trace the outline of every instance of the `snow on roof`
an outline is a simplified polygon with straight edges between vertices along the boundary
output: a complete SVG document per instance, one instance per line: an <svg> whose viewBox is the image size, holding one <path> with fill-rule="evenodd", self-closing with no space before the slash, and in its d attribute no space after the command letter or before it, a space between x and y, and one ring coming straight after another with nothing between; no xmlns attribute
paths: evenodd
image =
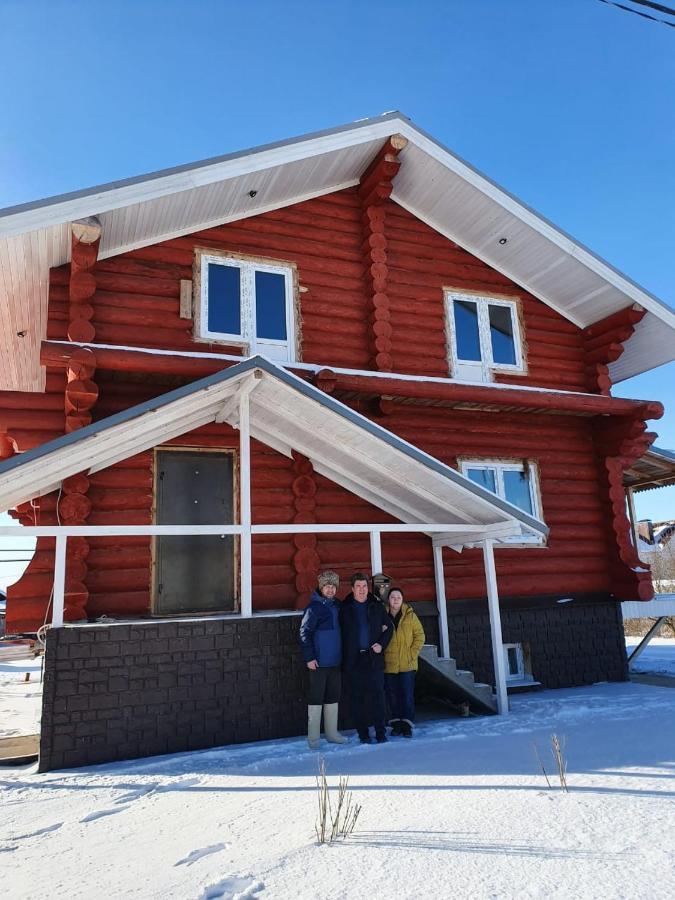
<svg viewBox="0 0 675 900"><path fill-rule="evenodd" d="M70 255L70 222L84 217L97 215L103 228L100 256L106 257L218 224L248 217L355 185L386 139L401 133L409 142L399 155L403 165L395 180L392 200L517 283L582 328L637 302L647 310L620 359L610 367L616 382L675 359L675 312L448 150L398 111L324 131L35 202L0 211L0 349L4 362L0 387L24 390L41 389L39 346L45 335L49 267L67 263Z"/></svg>

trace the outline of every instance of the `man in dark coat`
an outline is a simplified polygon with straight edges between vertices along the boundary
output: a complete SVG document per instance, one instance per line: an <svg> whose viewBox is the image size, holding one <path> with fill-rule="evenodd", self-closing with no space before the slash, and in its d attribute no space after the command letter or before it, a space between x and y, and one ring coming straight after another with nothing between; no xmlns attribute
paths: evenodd
<svg viewBox="0 0 675 900"><path fill-rule="evenodd" d="M361 743L370 743L369 724L373 722L377 743L387 742L385 730L384 651L391 639L393 628L391 620L382 604L368 589L367 575L359 572L351 577L352 592L343 601L341 612L343 647L343 665L349 688L352 713Z"/></svg>

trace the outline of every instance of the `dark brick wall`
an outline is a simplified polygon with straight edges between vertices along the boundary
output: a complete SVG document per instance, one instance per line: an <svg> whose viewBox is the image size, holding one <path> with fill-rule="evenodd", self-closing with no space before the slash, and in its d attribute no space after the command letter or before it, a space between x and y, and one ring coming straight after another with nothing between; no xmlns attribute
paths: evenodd
<svg viewBox="0 0 675 900"><path fill-rule="evenodd" d="M556 598L529 598L525 601L504 601L501 610L503 641L507 643L528 643L530 647L533 677L547 688L578 686L603 681L622 681L627 679L627 664L620 604L614 601L592 597L576 597L572 602L560 604ZM465 603L448 603L450 650L459 667L473 671L477 681L494 684L490 629L487 602L472 601Z"/></svg>
<svg viewBox="0 0 675 900"><path fill-rule="evenodd" d="M276 617L240 618L68 627L49 631L47 639L39 771L303 734L306 727L305 671L298 643L299 615L288 614ZM502 619L504 641L530 643L534 678L551 688L625 679L627 671L620 606L605 599L576 597L572 603L558 604L553 597L503 602ZM451 652L461 668L471 669L479 681L494 683L487 601L453 602L448 604ZM429 643L438 643L438 623L431 602L417 605Z"/></svg>
<svg viewBox="0 0 675 900"><path fill-rule="evenodd" d="M301 734L306 728L305 670L298 644L298 615L277 617L141 623L129 625L79 626L50 630L47 640L40 753L40 771Z"/></svg>

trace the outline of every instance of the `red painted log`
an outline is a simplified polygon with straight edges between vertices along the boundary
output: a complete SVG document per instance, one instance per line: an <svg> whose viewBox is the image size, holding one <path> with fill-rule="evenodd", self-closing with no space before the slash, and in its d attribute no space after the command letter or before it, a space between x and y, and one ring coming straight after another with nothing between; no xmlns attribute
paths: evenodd
<svg viewBox="0 0 675 900"><path fill-rule="evenodd" d="M149 590L139 591L90 592L87 604L88 615L95 617L105 614L112 617L145 616L150 613L150 599Z"/></svg>
<svg viewBox="0 0 675 900"><path fill-rule="evenodd" d="M87 578L87 583L92 593L104 591L137 591L148 587L150 580L150 569L146 566L135 569L98 569L89 571Z"/></svg>
<svg viewBox="0 0 675 900"><path fill-rule="evenodd" d="M62 490L64 495L75 494L83 494L87 492L90 482L86 475L82 473L65 478L62 484Z"/></svg>
<svg viewBox="0 0 675 900"><path fill-rule="evenodd" d="M585 344L587 351L590 352L605 348L612 343L623 343L631 337L634 331L634 326L627 325L620 328L614 329L608 333L599 335L593 338L586 339Z"/></svg>
<svg viewBox="0 0 675 900"><path fill-rule="evenodd" d="M102 490L92 486L89 493L93 508L99 512L118 510L122 519L127 510L152 509L153 496L152 491L146 491L136 488L125 490L121 489L111 490L107 488Z"/></svg>
<svg viewBox="0 0 675 900"><path fill-rule="evenodd" d="M88 518L87 524L92 525L148 525L152 524L152 518L150 510L143 509L129 510L123 511L123 517L117 511L101 511L93 509Z"/></svg>
<svg viewBox="0 0 675 900"><path fill-rule="evenodd" d="M601 334L605 334L614 329L626 326L633 326L640 322L645 313L645 309L638 304L634 304L586 328L584 333L589 338L593 338Z"/></svg>

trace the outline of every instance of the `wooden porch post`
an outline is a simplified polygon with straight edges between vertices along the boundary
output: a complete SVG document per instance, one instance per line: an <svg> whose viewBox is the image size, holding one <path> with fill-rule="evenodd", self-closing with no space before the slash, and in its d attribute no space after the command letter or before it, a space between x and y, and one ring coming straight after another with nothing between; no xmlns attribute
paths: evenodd
<svg viewBox="0 0 675 900"><path fill-rule="evenodd" d="M240 395L239 412L240 460L240 521L242 528L240 539L240 610L242 617L252 617L252 553L251 520L250 467L250 423L249 390L242 390Z"/></svg>
<svg viewBox="0 0 675 900"><path fill-rule="evenodd" d="M371 574L374 575L383 571L382 566L381 537L380 532L376 531L370 531L370 538L371 562Z"/></svg>
<svg viewBox="0 0 675 900"><path fill-rule="evenodd" d="M508 699L506 683L506 674L503 647L503 642L493 545L492 540L486 540L482 542L487 589L494 668L496 684L497 706L499 715L508 714Z"/></svg>
<svg viewBox="0 0 675 900"><path fill-rule="evenodd" d="M52 627L57 628L63 626L64 620L65 574L66 566L66 556L67 536L64 534L58 534L56 538L55 553L55 561L53 595Z"/></svg>
<svg viewBox="0 0 675 900"><path fill-rule="evenodd" d="M449 637L444 571L443 554L443 547L440 545L433 544L433 553L436 593L439 618L439 630L440 654L441 658L446 659L450 658Z"/></svg>

